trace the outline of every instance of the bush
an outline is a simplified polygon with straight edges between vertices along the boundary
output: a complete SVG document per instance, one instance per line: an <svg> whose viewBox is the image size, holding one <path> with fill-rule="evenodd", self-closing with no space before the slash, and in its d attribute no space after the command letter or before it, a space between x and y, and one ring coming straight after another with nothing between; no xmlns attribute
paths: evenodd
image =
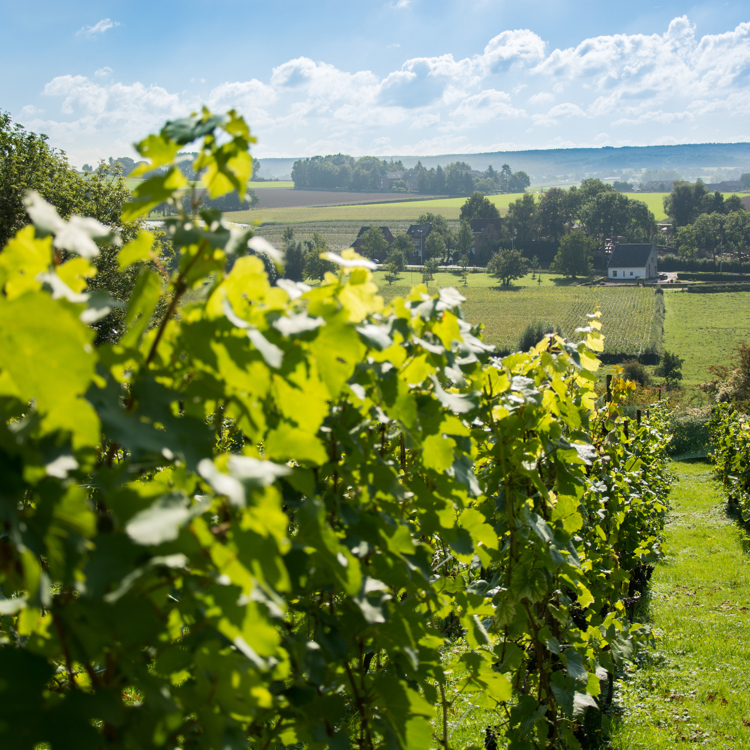
<svg viewBox="0 0 750 750"><path fill-rule="evenodd" d="M622 364L622 377L627 380L634 382L641 386L647 386L650 382L650 376L644 365L637 361L632 359Z"/></svg>
<svg viewBox="0 0 750 750"><path fill-rule="evenodd" d="M519 338L518 351L528 351L539 342L547 335L553 333L559 333L560 329L557 324L546 321L535 320L526 327Z"/></svg>

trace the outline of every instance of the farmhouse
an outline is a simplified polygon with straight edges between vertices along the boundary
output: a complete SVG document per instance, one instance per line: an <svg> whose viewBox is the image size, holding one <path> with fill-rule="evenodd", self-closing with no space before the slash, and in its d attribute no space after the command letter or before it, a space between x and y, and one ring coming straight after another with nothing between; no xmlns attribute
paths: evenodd
<svg viewBox="0 0 750 750"><path fill-rule="evenodd" d="M360 229L356 239L352 246L358 253L362 254L362 244L365 233L372 227L368 226L362 226ZM395 239L389 227L382 226L381 227L377 227L383 235L388 244L388 250ZM384 261L387 251L381 257L373 258L373 260Z"/></svg>
<svg viewBox="0 0 750 750"><path fill-rule="evenodd" d="M618 281L634 281L638 279L654 279L657 275L657 253L654 243L638 244L618 244L614 246L608 265L608 279Z"/></svg>
<svg viewBox="0 0 750 750"><path fill-rule="evenodd" d="M482 250L486 246L488 250L500 239L500 234L502 223L502 219L498 218L492 218L488 219L474 219L470 220L470 225L474 239L472 250L476 255L480 254Z"/></svg>
<svg viewBox="0 0 750 750"><path fill-rule="evenodd" d="M414 255L421 259L424 257L424 253L426 240L432 230L432 223L420 225L411 225L406 233L412 240L414 245Z"/></svg>

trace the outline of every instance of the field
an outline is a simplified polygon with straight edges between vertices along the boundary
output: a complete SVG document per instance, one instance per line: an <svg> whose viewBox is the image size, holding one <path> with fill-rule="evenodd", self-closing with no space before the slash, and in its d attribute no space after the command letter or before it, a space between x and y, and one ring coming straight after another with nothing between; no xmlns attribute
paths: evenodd
<svg viewBox="0 0 750 750"><path fill-rule="evenodd" d="M556 324L566 337L576 338L575 329L588 323L586 315L600 309L605 341L605 352L636 354L658 345L657 333L654 329L655 302L653 289L646 288L588 287L573 285L570 281L554 275L542 274L540 283L530 275L517 282L509 289L502 289L496 279L486 274L469 274L468 285L464 286L460 277L450 273L438 273L429 285L430 292L439 287L455 286L465 298L464 312L468 322L485 324L484 338L487 342L503 348L516 349L521 333L531 321L540 320ZM421 283L421 276L415 272L402 274L402 280L389 286L383 272L376 272L376 279L385 300L408 293L412 285Z"/></svg>
<svg viewBox="0 0 750 750"><path fill-rule="evenodd" d="M260 187L267 183L259 183L254 191L260 202L259 206L249 212L257 213L267 209L308 207L313 206L340 206L367 203L400 203L404 201L414 202L414 197L405 193L399 194L395 197L390 194L376 192L370 193L361 193L337 191L302 190L270 188Z"/></svg>
<svg viewBox="0 0 750 750"><path fill-rule="evenodd" d="M664 348L684 358L683 370L683 386L692 387L711 378L708 367L715 364L728 364L733 349L740 341L750 342L750 292L737 292L702 294L673 291L667 291L664 296L666 309L664 331Z"/></svg>
<svg viewBox="0 0 750 750"><path fill-rule="evenodd" d="M449 220L458 220L465 197L453 198L440 198L403 201L393 201L392 197L388 196L389 200L376 205L314 206L309 204L278 208L261 206L247 211L235 212L227 215L231 220L239 222L259 221L263 224L270 223L292 224L310 222L359 221L363 224L374 222L401 221L414 221L422 213L428 212L439 213ZM653 213L657 221L666 218L663 208L663 193L644 193L642 194L628 194L629 197L645 202ZM507 212L510 203L520 198L521 194L488 195L489 200L498 207L500 214L504 216ZM309 194L340 196L358 196L358 200L365 201L370 194L354 193L329 193L314 191L299 191ZM323 203L319 196L314 202ZM371 195L385 197L377 193Z"/></svg>

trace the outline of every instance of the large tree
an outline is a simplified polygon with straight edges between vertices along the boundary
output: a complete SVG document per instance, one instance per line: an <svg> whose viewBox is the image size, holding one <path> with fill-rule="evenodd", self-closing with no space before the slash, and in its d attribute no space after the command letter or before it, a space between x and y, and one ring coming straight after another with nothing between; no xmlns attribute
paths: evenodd
<svg viewBox="0 0 750 750"><path fill-rule="evenodd" d="M461 207L460 218L463 221L469 221L473 219L480 219L499 218L500 214L496 206L480 192L473 192Z"/></svg>
<svg viewBox="0 0 750 750"><path fill-rule="evenodd" d="M522 255L520 250L510 249L501 249L493 255L489 262L487 267L488 273L501 281L503 286L509 286L512 280L525 276L528 272L528 261Z"/></svg>
<svg viewBox="0 0 750 750"><path fill-rule="evenodd" d="M103 162L92 172L82 176L69 164L64 153L48 146L46 135L26 131L21 125L13 123L8 115L0 113L0 248L18 231L30 222L24 206L24 197L28 191L35 191L54 206L64 220L75 214L95 218L118 233L123 244L135 238L139 229L139 223L124 223L121 218L123 205L131 197L118 164L111 167ZM88 283L88 291L101 290L122 303L128 300L134 288L141 264L134 264L123 270L118 263L119 248L115 245L100 245L99 255L93 260L98 272ZM124 330L124 310L116 309L93 324L97 332L97 343L117 340ZM161 234L156 234L155 255L166 253Z"/></svg>
<svg viewBox="0 0 750 750"><path fill-rule="evenodd" d="M361 247L361 251L364 256L371 259L376 259L386 252L388 248L388 242L380 229L376 227L371 227L362 235Z"/></svg>
<svg viewBox="0 0 750 750"><path fill-rule="evenodd" d="M474 243L474 236L469 223L465 220L462 220L456 238L456 247L459 257L468 256Z"/></svg>
<svg viewBox="0 0 750 750"><path fill-rule="evenodd" d="M551 268L555 272L575 278L579 276L589 276L592 272L592 256L598 243L592 238L588 237L579 229L564 236L561 241L559 249L553 261Z"/></svg>
<svg viewBox="0 0 750 750"><path fill-rule="evenodd" d="M675 228L692 223L699 215L703 199L708 193L702 181L698 180L695 184L681 181L674 181L672 192L663 199L665 212L674 222Z"/></svg>
<svg viewBox="0 0 750 750"><path fill-rule="evenodd" d="M510 204L506 220L506 225L515 244L522 248L528 248L530 244L537 236L538 218L537 205L533 194L527 194Z"/></svg>
<svg viewBox="0 0 750 750"><path fill-rule="evenodd" d="M750 212L746 211L734 211L726 217L724 224L724 231L727 244L736 255L741 264L743 260L743 256L747 255L750 250Z"/></svg>
<svg viewBox="0 0 750 750"><path fill-rule="evenodd" d="M566 191L560 188L550 188L542 195L538 205L539 231L540 235L556 242L564 235L571 220Z"/></svg>
<svg viewBox="0 0 750 750"><path fill-rule="evenodd" d="M424 254L424 260L436 259L439 260L445 256L446 250L446 245L441 234L434 231L429 234L425 243Z"/></svg>
<svg viewBox="0 0 750 750"><path fill-rule="evenodd" d="M432 233L438 232L441 236L448 251L452 250L455 246L455 238L444 216L440 214L435 214L431 212L425 212L419 216L416 223L421 225L426 224L431 224L432 228Z"/></svg>

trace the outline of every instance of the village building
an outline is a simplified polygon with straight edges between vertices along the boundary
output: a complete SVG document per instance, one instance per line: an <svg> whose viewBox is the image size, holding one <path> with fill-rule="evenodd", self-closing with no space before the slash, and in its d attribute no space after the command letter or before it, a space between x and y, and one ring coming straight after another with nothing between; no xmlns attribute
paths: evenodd
<svg viewBox="0 0 750 750"><path fill-rule="evenodd" d="M497 244L500 240L500 236L502 224L502 219L498 218L488 218L486 219L473 219L469 221L474 238L474 243L472 247L472 251L476 257L481 254L483 250L490 252Z"/></svg>
<svg viewBox="0 0 750 750"><path fill-rule="evenodd" d="M614 281L634 282L638 279L648 280L657 279L657 251L654 243L636 244L618 244L614 246L608 265L608 279Z"/></svg>
<svg viewBox="0 0 750 750"><path fill-rule="evenodd" d="M382 253L382 257L377 257L372 259L381 262L385 259L391 244L396 240L388 226L376 227L378 228L388 243L388 248ZM358 235L352 246L356 251L357 253L362 254L362 243L365 233L373 227L370 226L362 226L359 231Z"/></svg>
<svg viewBox="0 0 750 750"><path fill-rule="evenodd" d="M413 241L415 258L421 262L424 257L424 252L427 238L432 230L432 223L417 225L411 225L406 233Z"/></svg>
<svg viewBox="0 0 750 750"><path fill-rule="evenodd" d="M379 185L381 190L386 191L390 191L396 181L404 180L405 171L395 171L393 172L388 172L380 178L380 182Z"/></svg>

